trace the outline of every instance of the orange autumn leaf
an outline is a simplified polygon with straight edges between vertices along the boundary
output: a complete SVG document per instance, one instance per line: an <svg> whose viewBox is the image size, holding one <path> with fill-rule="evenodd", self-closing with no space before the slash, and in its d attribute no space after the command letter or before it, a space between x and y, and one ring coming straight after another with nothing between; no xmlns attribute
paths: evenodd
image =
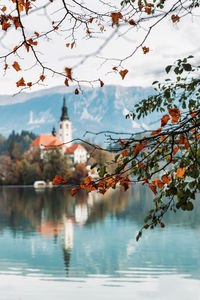
<svg viewBox="0 0 200 300"><path fill-rule="evenodd" d="M179 144L184 144L187 151L188 148L189 150L189 145L190 147L188 140L182 135L180 135L179 140Z"/></svg>
<svg viewBox="0 0 200 300"><path fill-rule="evenodd" d="M123 17L121 13L119 12L112 12L114 13L110 13L112 14L110 15L112 19L112 27L115 23L117 25L119 23L119 19L122 19Z"/></svg>
<svg viewBox="0 0 200 300"><path fill-rule="evenodd" d="M112 178L108 178L106 181L106 184L108 188L113 187L115 186L116 182L115 178L111 177Z"/></svg>
<svg viewBox="0 0 200 300"><path fill-rule="evenodd" d="M102 181L99 181L97 184L98 189L100 187L104 187L105 185L106 184Z"/></svg>
<svg viewBox="0 0 200 300"><path fill-rule="evenodd" d="M179 140L179 144L184 144L185 140L185 137L182 135L180 135Z"/></svg>
<svg viewBox="0 0 200 300"><path fill-rule="evenodd" d="M68 43L67 42L66 47L69 47L70 45L70 43Z"/></svg>
<svg viewBox="0 0 200 300"><path fill-rule="evenodd" d="M145 11L147 14L151 14L151 8L149 7L145 7Z"/></svg>
<svg viewBox="0 0 200 300"><path fill-rule="evenodd" d="M164 175L163 177L162 175L162 181L167 184L169 184L170 180L171 182L171 177L169 174L168 176Z"/></svg>
<svg viewBox="0 0 200 300"><path fill-rule="evenodd" d="M180 110L177 108L169 108L168 106L168 110L169 114L173 117L174 116L180 115Z"/></svg>
<svg viewBox="0 0 200 300"><path fill-rule="evenodd" d="M190 146L190 145L187 139L185 137L184 146L185 144L185 149L188 150Z"/></svg>
<svg viewBox="0 0 200 300"><path fill-rule="evenodd" d="M166 138L166 136L161 136L160 138L161 140L165 140Z"/></svg>
<svg viewBox="0 0 200 300"><path fill-rule="evenodd" d="M118 73L121 75L122 79L123 80L128 72L128 70L126 69L124 70L122 70Z"/></svg>
<svg viewBox="0 0 200 300"><path fill-rule="evenodd" d="M19 62L14 61L13 66L12 64L13 68L17 71L20 71L21 69L18 63Z"/></svg>
<svg viewBox="0 0 200 300"><path fill-rule="evenodd" d="M180 110L177 108L169 108L168 106L168 111L170 115L172 118L171 123L177 123L180 117L181 117Z"/></svg>
<svg viewBox="0 0 200 300"><path fill-rule="evenodd" d="M39 33L35 31L34 34L38 37L39 37Z"/></svg>
<svg viewBox="0 0 200 300"><path fill-rule="evenodd" d="M144 182L141 184L145 185L143 184L148 183L148 178L147 177L143 177L142 181Z"/></svg>
<svg viewBox="0 0 200 300"><path fill-rule="evenodd" d="M21 27L21 25L18 17L12 17L12 20L14 24L16 29L19 27Z"/></svg>
<svg viewBox="0 0 200 300"><path fill-rule="evenodd" d="M74 92L76 96L77 95L79 94L79 91L77 87Z"/></svg>
<svg viewBox="0 0 200 300"><path fill-rule="evenodd" d="M2 30L7 31L7 29L12 25L4 19L3 23L2 24Z"/></svg>
<svg viewBox="0 0 200 300"><path fill-rule="evenodd" d="M80 189L85 189L86 187L86 185L82 183L80 183Z"/></svg>
<svg viewBox="0 0 200 300"><path fill-rule="evenodd" d="M137 144L136 144L135 148L133 153L134 153L135 156L137 154L144 148L146 147L140 143L139 143Z"/></svg>
<svg viewBox="0 0 200 300"><path fill-rule="evenodd" d="M89 185L91 183L92 179L91 175L90 177L89 175L87 178L86 176L85 183L84 181L85 185Z"/></svg>
<svg viewBox="0 0 200 300"><path fill-rule="evenodd" d="M61 184L62 183L66 183L66 179L65 179L61 176L60 175L56 175L54 179L53 180L52 184L55 185Z"/></svg>
<svg viewBox="0 0 200 300"><path fill-rule="evenodd" d="M24 6L22 5L25 5L23 4L25 3L21 4L18 5L18 10L20 14L23 10L24 8Z"/></svg>
<svg viewBox="0 0 200 300"><path fill-rule="evenodd" d="M72 196L73 196L81 189L79 188L73 188L71 191Z"/></svg>
<svg viewBox="0 0 200 300"><path fill-rule="evenodd" d="M100 193L104 195L106 193L107 189L99 189L98 193Z"/></svg>
<svg viewBox="0 0 200 300"><path fill-rule="evenodd" d="M144 164L145 163L139 162L137 166L139 168L141 168Z"/></svg>
<svg viewBox="0 0 200 300"><path fill-rule="evenodd" d="M30 2L28 1L26 1L24 5L25 7L26 14L28 14L28 11L32 8Z"/></svg>
<svg viewBox="0 0 200 300"><path fill-rule="evenodd" d="M123 150L122 152L122 156L125 157L125 156L129 156L128 151L127 150Z"/></svg>
<svg viewBox="0 0 200 300"><path fill-rule="evenodd" d="M89 185L88 188L88 192L91 192L97 189L95 186Z"/></svg>
<svg viewBox="0 0 200 300"><path fill-rule="evenodd" d="M29 52L29 45L25 42L24 41L24 45L26 48L27 52Z"/></svg>
<svg viewBox="0 0 200 300"><path fill-rule="evenodd" d="M33 86L32 85L32 82L28 82L27 85L29 87Z"/></svg>
<svg viewBox="0 0 200 300"><path fill-rule="evenodd" d="M150 184L149 187L155 195L156 194L157 194L156 186L152 184Z"/></svg>
<svg viewBox="0 0 200 300"><path fill-rule="evenodd" d="M72 42L71 44L71 48L72 50L75 44L75 42Z"/></svg>
<svg viewBox="0 0 200 300"><path fill-rule="evenodd" d="M22 76L21 79L17 82L16 83L17 88L18 87L22 86L26 86L25 82Z"/></svg>
<svg viewBox="0 0 200 300"><path fill-rule="evenodd" d="M154 178L155 186L159 186L157 187L161 189L165 184L164 182L159 179L156 178L155 180Z"/></svg>
<svg viewBox="0 0 200 300"><path fill-rule="evenodd" d="M35 43L31 37L28 41L29 44L31 45L35 45L35 47L38 43L36 40Z"/></svg>
<svg viewBox="0 0 200 300"><path fill-rule="evenodd" d="M99 79L100 82L100 86L103 87L104 86L104 82L103 81Z"/></svg>
<svg viewBox="0 0 200 300"><path fill-rule="evenodd" d="M173 118L172 116L171 123L173 124L177 123L180 117L181 116L174 116Z"/></svg>
<svg viewBox="0 0 200 300"><path fill-rule="evenodd" d="M190 113L191 118L195 118L197 114L197 112L195 110L194 112Z"/></svg>
<svg viewBox="0 0 200 300"><path fill-rule="evenodd" d="M185 166L184 168L181 168L177 169L177 177L181 178L182 180L184 173L185 175L186 170Z"/></svg>
<svg viewBox="0 0 200 300"><path fill-rule="evenodd" d="M149 52L149 47L144 46L143 48L142 46L143 53L146 54Z"/></svg>
<svg viewBox="0 0 200 300"><path fill-rule="evenodd" d="M66 78L64 82L65 85L68 86L69 86L69 82L67 78Z"/></svg>
<svg viewBox="0 0 200 300"><path fill-rule="evenodd" d="M130 185L130 181L128 177L126 177L126 178L120 181L120 186L123 186L125 191L129 189Z"/></svg>
<svg viewBox="0 0 200 300"><path fill-rule="evenodd" d="M178 151L180 148L181 147L174 147L173 150L173 155L175 155Z"/></svg>
<svg viewBox="0 0 200 300"><path fill-rule="evenodd" d="M119 142L121 147L123 148L124 147L124 143L119 137Z"/></svg>
<svg viewBox="0 0 200 300"><path fill-rule="evenodd" d="M5 7L7 6L3 6L2 10L1 8L2 12L5 12L7 8Z"/></svg>
<svg viewBox="0 0 200 300"><path fill-rule="evenodd" d="M178 15L174 15L174 13L171 17L173 23L177 22L181 19L180 18Z"/></svg>
<svg viewBox="0 0 200 300"><path fill-rule="evenodd" d="M72 79L72 69L67 67L66 66L65 71L67 75L66 75L71 81Z"/></svg>
<svg viewBox="0 0 200 300"><path fill-rule="evenodd" d="M153 131L152 131L151 135L156 135L160 133L162 129L163 128L158 128L157 130Z"/></svg>
<svg viewBox="0 0 200 300"><path fill-rule="evenodd" d="M200 138L200 135L198 134L196 134L195 137L197 140Z"/></svg>
<svg viewBox="0 0 200 300"><path fill-rule="evenodd" d="M89 20L89 23L92 23L94 18L92 16Z"/></svg>
<svg viewBox="0 0 200 300"><path fill-rule="evenodd" d="M44 75L41 75L40 78L42 82L44 81L45 77Z"/></svg>
<svg viewBox="0 0 200 300"><path fill-rule="evenodd" d="M129 19L129 24L133 26L136 26L137 25L133 19L131 19L130 21Z"/></svg>
<svg viewBox="0 0 200 300"><path fill-rule="evenodd" d="M161 127L163 127L167 124L170 119L169 114L168 116L167 114L163 116L161 120Z"/></svg>
<svg viewBox="0 0 200 300"><path fill-rule="evenodd" d="M18 46L15 46L13 50L14 55L15 54L18 48Z"/></svg>

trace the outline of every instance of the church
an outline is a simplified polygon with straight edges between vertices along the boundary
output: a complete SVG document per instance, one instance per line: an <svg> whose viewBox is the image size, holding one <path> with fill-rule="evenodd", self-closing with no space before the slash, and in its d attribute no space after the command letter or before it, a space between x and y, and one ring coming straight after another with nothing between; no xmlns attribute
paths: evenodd
<svg viewBox="0 0 200 300"><path fill-rule="evenodd" d="M87 150L85 149L83 145L79 144L72 144L72 123L69 118L66 104L66 100L64 96L63 103L60 120L58 122L58 135L54 127L51 134L41 134L32 142L30 146L30 150L40 149L40 155L41 159L44 159L45 155L48 151L52 151L52 149L59 149L64 155L68 155L72 160L73 164L82 163L86 164L88 156Z"/></svg>

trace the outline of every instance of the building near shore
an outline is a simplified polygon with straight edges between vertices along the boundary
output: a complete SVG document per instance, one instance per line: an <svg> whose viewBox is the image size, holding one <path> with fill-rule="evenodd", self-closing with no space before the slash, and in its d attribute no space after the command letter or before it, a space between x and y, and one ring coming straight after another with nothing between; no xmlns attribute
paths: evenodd
<svg viewBox="0 0 200 300"><path fill-rule="evenodd" d="M41 159L44 159L46 154L51 151L55 149L59 149L63 154L70 157L73 163L73 164L82 163L86 164L88 157L87 151L83 145L79 144L72 144L72 123L69 118L66 104L66 100L64 96L63 103L60 120L58 122L58 135L56 132L55 126L52 130L51 134L41 134L31 143L30 148L31 150L38 149L40 150L40 155Z"/></svg>

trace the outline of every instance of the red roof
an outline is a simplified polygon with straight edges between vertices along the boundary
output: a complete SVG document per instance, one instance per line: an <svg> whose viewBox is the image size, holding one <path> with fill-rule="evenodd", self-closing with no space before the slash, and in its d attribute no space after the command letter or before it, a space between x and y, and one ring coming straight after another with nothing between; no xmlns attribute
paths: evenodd
<svg viewBox="0 0 200 300"><path fill-rule="evenodd" d="M42 134L36 138L31 144L30 146L32 147L35 146L45 146L47 147L52 146L50 147L54 146L58 146L63 144L59 141L59 137L58 135L54 136L51 134Z"/></svg>
<svg viewBox="0 0 200 300"><path fill-rule="evenodd" d="M76 149L81 148L82 149L86 149L80 144L75 144L70 147L67 147L65 151L65 154L73 154L74 153Z"/></svg>

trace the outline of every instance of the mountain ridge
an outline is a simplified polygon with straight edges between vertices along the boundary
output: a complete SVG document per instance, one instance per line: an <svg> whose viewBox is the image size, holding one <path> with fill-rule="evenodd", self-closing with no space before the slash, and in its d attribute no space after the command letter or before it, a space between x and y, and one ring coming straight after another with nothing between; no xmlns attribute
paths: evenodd
<svg viewBox="0 0 200 300"><path fill-rule="evenodd" d="M83 138L86 131L98 132L107 130L112 131L120 131L131 133L154 128L150 124L155 117L149 116L147 118L134 121L130 119L126 119L125 115L131 111L135 103L153 93L153 88L132 87L110 86L105 86L101 88L86 88L82 94L74 95L74 87L70 89L66 87L57 87L36 92L27 95L19 94L17 100L13 103L5 104L5 98L3 102L0 95L0 112L1 116L0 125L0 133L7 137L12 130L19 132L24 129L34 132L35 134L50 133L54 125L57 130L57 123L60 117L63 98L65 94L69 117L72 122L73 132L73 138ZM94 139L103 141L103 138L99 136ZM94 137L90 135L90 139Z"/></svg>

